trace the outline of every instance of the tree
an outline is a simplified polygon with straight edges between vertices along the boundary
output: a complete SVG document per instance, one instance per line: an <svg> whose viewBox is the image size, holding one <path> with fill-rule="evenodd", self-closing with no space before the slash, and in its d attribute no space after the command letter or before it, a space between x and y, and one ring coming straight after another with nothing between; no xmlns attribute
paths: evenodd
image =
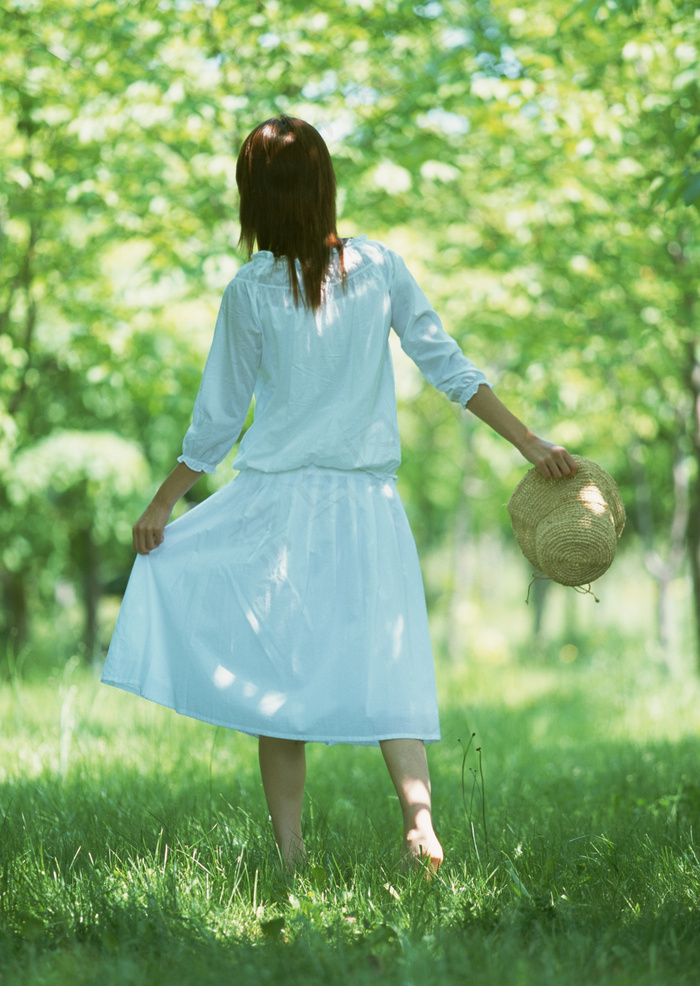
<svg viewBox="0 0 700 986"><path fill-rule="evenodd" d="M700 599L698 439L698 359L696 339L698 27L691 2L533 0L525 9L495 0L429 2L291 2L98 0L94 3L11 0L0 14L1 86L0 268L0 526L6 627L20 625L37 575L28 559L47 549L43 534L17 507L38 488L25 463L38 470L40 449L61 449L61 431L86 448L92 434L113 433L138 446L159 474L174 461L187 422L221 289L239 264L232 161L243 135L264 116L291 111L318 125L330 140L340 182L341 232L381 235L402 250L452 332L535 427L576 448L599 459L619 477L628 505L634 502L640 468L649 489L655 531L667 531L674 509L673 463L685 463L691 501L690 544ZM471 530L507 526L503 504L521 466L482 428L466 439L454 423L454 411L407 367L399 367L399 397L405 444L402 489L420 541L427 545L452 536L466 537L463 475L467 467ZM100 495L82 465L71 479L71 509L96 518L90 499ZM53 552L67 571L73 563L66 548Z"/></svg>
<svg viewBox="0 0 700 986"><path fill-rule="evenodd" d="M84 643L89 660L95 659L98 630L98 606L105 582L119 571L121 552L115 547L126 540L148 477L148 466L140 448L112 433L96 431L55 431L18 455L7 492L14 511L25 517L35 517L41 522L34 526L29 539L17 532L8 546L8 552L16 558L19 567L30 568L33 555L41 559L39 594L51 598L59 578L69 579L79 587L85 615Z"/></svg>
<svg viewBox="0 0 700 986"><path fill-rule="evenodd" d="M415 136L424 133L423 150L408 163L417 165L442 141L416 115L430 106L425 79L443 88L450 82L440 58L451 51L453 67L463 43L442 42L445 28L432 8L397 2L369 8L335 3L313 11L305 4L251 6L242 2L151 4L102 0L92 4L13 0L0 15L4 165L0 177L0 224L4 259L0 279L0 344L4 353L1 493L3 545L28 544L23 555L6 546L3 559L6 629L23 627L31 565L43 538L14 507L23 500L16 487L25 472L12 462L38 461L28 453L58 430L112 431L140 443L157 471L174 458L194 393L207 333L200 324L211 306L185 307L186 300L214 283L219 291L237 264L231 201L231 150L259 117L294 107L314 119L331 114L348 133L341 159L348 204L356 210L363 201L380 215L408 214L410 202L386 197L386 185L395 175L383 159L392 147L411 156ZM162 333L163 325L193 315L199 324L193 339L188 326ZM337 71L339 49L352 51L353 59ZM90 486L76 481L74 496L89 496ZM418 57L417 70L404 57L409 46ZM451 17L462 16L460 4L451 4Z"/></svg>

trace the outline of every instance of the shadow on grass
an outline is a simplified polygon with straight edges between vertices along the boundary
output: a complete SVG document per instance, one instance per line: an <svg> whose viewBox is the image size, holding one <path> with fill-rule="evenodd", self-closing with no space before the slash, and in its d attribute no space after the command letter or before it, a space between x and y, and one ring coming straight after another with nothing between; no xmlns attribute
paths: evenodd
<svg viewBox="0 0 700 986"><path fill-rule="evenodd" d="M606 702L583 685L560 696L549 691L508 706L482 703L467 713L452 707L442 715L443 741L432 762L436 810L454 825L460 815L475 826L481 841L517 849L519 842L590 840L608 832L618 839L650 837L665 845L700 832L700 783L697 766L700 761L700 735L686 735L674 741L662 738L643 741L611 735L606 722Z"/></svg>

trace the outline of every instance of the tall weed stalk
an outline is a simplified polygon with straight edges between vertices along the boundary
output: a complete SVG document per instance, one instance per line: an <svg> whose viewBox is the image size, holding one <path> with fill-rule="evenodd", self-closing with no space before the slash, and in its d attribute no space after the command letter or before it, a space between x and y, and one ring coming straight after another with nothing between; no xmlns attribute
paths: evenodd
<svg viewBox="0 0 700 986"><path fill-rule="evenodd" d="M481 868L482 862L478 844L474 819L474 804L475 798L478 792L481 808L481 819L485 854L487 864L489 855L489 844L486 817L486 808L485 787L481 746L473 748L476 756L476 766L469 766L468 771L471 776L471 790L467 801L467 761L477 733L472 732L465 747L460 739L460 744L464 749L461 770L461 785L463 806L469 827L471 839L477 861Z"/></svg>

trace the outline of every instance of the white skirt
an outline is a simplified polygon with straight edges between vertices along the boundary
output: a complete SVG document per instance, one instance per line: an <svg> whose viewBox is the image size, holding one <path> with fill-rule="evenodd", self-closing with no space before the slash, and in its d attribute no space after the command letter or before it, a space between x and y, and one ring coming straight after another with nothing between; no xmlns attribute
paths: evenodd
<svg viewBox="0 0 700 986"><path fill-rule="evenodd" d="M201 720L251 734L329 743L376 744L384 738L416 738L431 741L440 738L433 660L421 574L415 545L394 479L363 472L310 467L283 473L240 472L230 484L167 526L162 546L136 559L107 656L102 681Z"/></svg>

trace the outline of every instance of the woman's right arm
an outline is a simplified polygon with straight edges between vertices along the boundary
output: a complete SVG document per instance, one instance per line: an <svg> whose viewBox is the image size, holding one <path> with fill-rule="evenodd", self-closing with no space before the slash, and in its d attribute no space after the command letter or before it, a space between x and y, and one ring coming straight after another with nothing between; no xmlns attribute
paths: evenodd
<svg viewBox="0 0 700 986"><path fill-rule="evenodd" d="M211 347L195 404L192 423L186 434L178 464L161 486L151 502L132 529L133 547L139 554L147 554L159 546L164 538L164 530L175 504L194 484L204 472L214 473L218 464L228 453L241 431L250 405L261 355L261 335L250 292L244 279L235 278L226 288L218 314Z"/></svg>
<svg viewBox="0 0 700 986"><path fill-rule="evenodd" d="M183 440L183 452L177 461L186 463L193 470L215 473L217 465L225 458L240 435L251 403L262 353L262 339L260 322L255 310L252 285L244 278L237 276L226 288L219 311L209 354L206 361L198 394L194 405L192 422Z"/></svg>
<svg viewBox="0 0 700 986"><path fill-rule="evenodd" d="M133 546L138 553L146 555L164 541L164 529L170 518L174 505L185 493L189 491L203 472L191 470L185 463L180 462L161 485L151 502L132 529Z"/></svg>

